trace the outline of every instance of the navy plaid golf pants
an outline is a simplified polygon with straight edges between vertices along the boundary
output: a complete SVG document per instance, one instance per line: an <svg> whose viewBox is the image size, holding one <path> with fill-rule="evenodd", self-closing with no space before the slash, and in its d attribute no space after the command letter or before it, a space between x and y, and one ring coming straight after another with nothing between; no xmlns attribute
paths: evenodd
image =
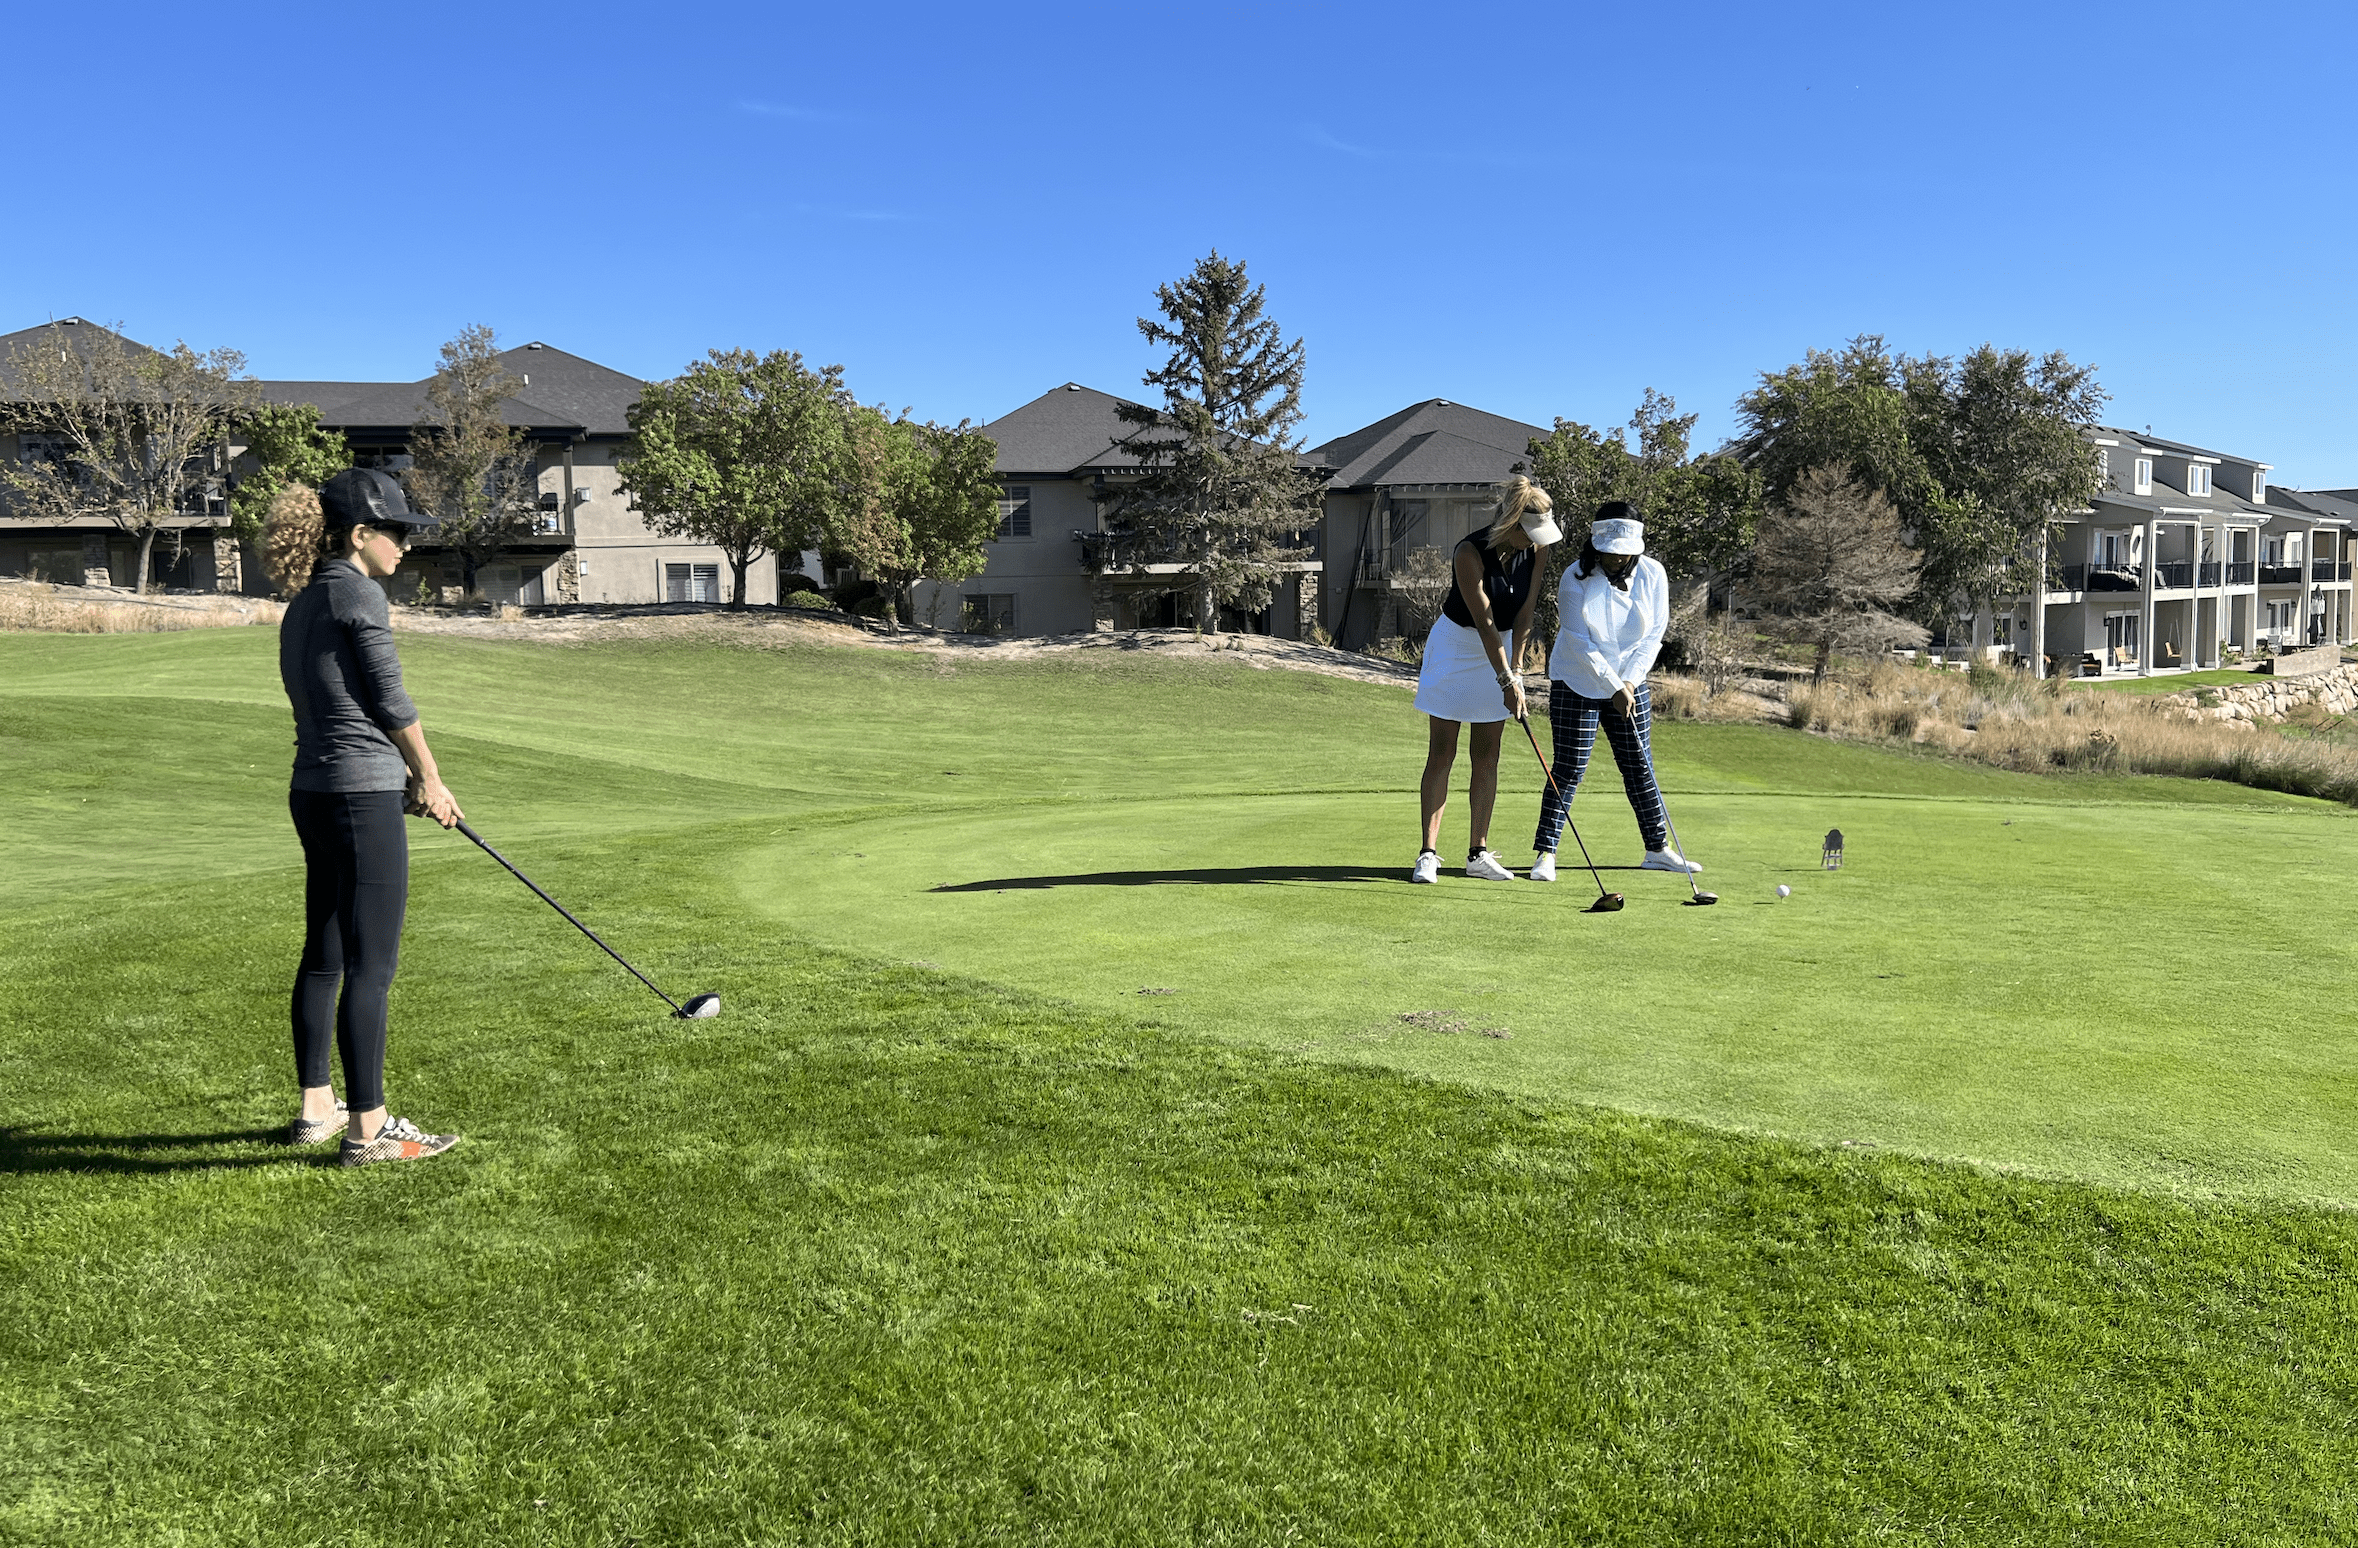
<svg viewBox="0 0 2358 1548"><path fill-rule="evenodd" d="M1596 699L1580 694L1561 681L1551 680L1549 710L1553 731L1554 790L1543 790L1541 812L1533 847L1537 852L1555 852L1574 797L1588 765L1601 719L1647 851L1666 849L1668 836L1664 805L1650 765L1650 691L1643 683L1634 690L1635 716L1623 718L1610 699Z"/></svg>

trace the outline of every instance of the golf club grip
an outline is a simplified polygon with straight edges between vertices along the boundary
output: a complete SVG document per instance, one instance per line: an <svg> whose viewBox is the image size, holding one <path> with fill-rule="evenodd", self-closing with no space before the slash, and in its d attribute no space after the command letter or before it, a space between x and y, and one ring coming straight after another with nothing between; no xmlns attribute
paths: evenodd
<svg viewBox="0 0 2358 1548"><path fill-rule="evenodd" d="M677 1012L681 1009L676 1002L539 886L478 834L462 817L456 824L458 830L514 876L607 954Z"/></svg>

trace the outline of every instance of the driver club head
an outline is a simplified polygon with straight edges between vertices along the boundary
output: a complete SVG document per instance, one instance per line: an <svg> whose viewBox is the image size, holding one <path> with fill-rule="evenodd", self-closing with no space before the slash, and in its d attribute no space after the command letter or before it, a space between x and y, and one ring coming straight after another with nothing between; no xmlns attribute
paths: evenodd
<svg viewBox="0 0 2358 1548"><path fill-rule="evenodd" d="M696 994L683 1004L675 1013L676 1019L710 1019L719 1016L721 1007L720 996L714 992Z"/></svg>
<svg viewBox="0 0 2358 1548"><path fill-rule="evenodd" d="M1585 911L1592 913L1600 913L1621 911L1625 906L1625 896L1620 893L1604 893Z"/></svg>
<svg viewBox="0 0 2358 1548"><path fill-rule="evenodd" d="M1716 904L1719 900L1718 894L1710 892L1696 892L1685 906L1707 906Z"/></svg>

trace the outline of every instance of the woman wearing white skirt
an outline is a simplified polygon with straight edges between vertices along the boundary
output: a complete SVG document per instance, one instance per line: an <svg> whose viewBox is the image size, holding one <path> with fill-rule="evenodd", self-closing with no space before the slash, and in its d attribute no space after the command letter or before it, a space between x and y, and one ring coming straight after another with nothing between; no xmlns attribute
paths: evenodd
<svg viewBox="0 0 2358 1548"><path fill-rule="evenodd" d="M1509 880L1513 875L1488 847L1488 829L1495 802L1503 723L1528 711L1517 664L1533 618L1537 577L1544 572L1548 548L1561 539L1546 492L1519 475L1502 487L1499 516L1488 528L1470 535L1455 548L1451 592L1426 641L1414 706L1429 717L1428 757L1421 784L1422 846L1410 879L1421 884L1437 881L1439 836L1462 722L1474 725L1470 789L1471 841L1465 875L1476 879Z"/></svg>

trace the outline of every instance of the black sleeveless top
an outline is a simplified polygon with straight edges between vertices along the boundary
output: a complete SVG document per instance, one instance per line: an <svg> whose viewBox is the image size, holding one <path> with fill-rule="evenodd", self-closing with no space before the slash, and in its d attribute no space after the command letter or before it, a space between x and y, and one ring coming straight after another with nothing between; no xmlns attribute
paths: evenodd
<svg viewBox="0 0 2358 1548"><path fill-rule="evenodd" d="M1473 546L1483 566L1483 588L1489 601L1493 622L1502 634L1510 632L1532 590L1535 580L1534 563L1536 551L1532 546L1510 551L1511 557L1503 557L1486 542L1487 526L1463 539L1459 547ZM1475 625L1455 575L1453 555L1452 577L1443 611L1448 619L1470 629Z"/></svg>

